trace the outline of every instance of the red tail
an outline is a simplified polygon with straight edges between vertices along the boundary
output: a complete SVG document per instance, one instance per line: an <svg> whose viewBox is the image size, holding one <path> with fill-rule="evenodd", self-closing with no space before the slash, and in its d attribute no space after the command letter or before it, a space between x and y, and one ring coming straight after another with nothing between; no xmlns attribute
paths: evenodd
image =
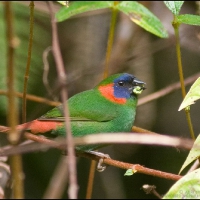
<svg viewBox="0 0 200 200"><path fill-rule="evenodd" d="M33 120L33 121L18 125L17 128L17 130L27 130L34 134L43 134L49 131L54 130L59 126L63 126L63 122L53 121L45 121ZM5 133L9 131L11 129L8 127L4 126L0 126L0 132Z"/></svg>

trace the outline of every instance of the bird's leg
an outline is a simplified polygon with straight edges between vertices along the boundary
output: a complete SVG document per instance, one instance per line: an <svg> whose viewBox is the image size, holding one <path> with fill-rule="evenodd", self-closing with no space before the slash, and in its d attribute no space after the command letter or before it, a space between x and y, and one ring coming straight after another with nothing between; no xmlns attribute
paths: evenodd
<svg viewBox="0 0 200 200"><path fill-rule="evenodd" d="M102 172L106 169L106 165L102 162L104 162L104 158L109 158L111 157L107 154L101 153L102 152L93 151L89 151L87 152L97 156L101 157L98 162L97 167L97 171Z"/></svg>
<svg viewBox="0 0 200 200"><path fill-rule="evenodd" d="M99 172L103 172L106 168L106 165L102 162L104 162L104 159L102 158L100 158L98 162L96 170Z"/></svg>

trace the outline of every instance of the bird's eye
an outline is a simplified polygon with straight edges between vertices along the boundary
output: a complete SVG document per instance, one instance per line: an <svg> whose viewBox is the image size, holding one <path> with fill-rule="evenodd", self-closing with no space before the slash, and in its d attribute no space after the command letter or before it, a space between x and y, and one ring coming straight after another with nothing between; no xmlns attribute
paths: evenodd
<svg viewBox="0 0 200 200"><path fill-rule="evenodd" d="M118 84L120 86L124 86L125 83L123 81L119 81Z"/></svg>

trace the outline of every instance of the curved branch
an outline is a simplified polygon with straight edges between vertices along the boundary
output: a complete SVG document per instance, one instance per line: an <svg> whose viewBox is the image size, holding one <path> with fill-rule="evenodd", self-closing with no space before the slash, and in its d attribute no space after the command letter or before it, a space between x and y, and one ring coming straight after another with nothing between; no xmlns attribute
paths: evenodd
<svg viewBox="0 0 200 200"><path fill-rule="evenodd" d="M156 135L152 134L148 134L132 133L134 134L126 133L117 133L117 137L113 137L113 133L109 134L98 134L81 137L74 138L74 143L77 145L83 144L106 143L110 144L111 143L132 143L152 145L170 146L184 148L189 149L193 146L193 141L188 139L183 139L176 137L169 136L156 134ZM58 142L39 136L31 134L32 133L25 132L25 138L38 142L25 145L20 145L16 147L5 147L0 149L0 156L5 156L12 155L18 153L27 153L32 151L43 150L51 147L56 148L62 150L66 150L66 141L62 139ZM97 161L101 158L104 158L104 163L110 165L124 169L132 169L137 172L162 178L173 180L179 180L182 176L174 174L148 168L142 166L138 164L127 163L111 159L112 158L106 158L99 155L90 154L89 152L83 152L77 151L75 155L85 157Z"/></svg>

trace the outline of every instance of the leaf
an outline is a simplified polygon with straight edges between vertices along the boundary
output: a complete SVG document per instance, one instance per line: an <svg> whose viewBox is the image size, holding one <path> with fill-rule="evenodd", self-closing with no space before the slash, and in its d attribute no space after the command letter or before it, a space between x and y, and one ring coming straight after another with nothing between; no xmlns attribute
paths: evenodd
<svg viewBox="0 0 200 200"><path fill-rule="evenodd" d="M199 99L200 97L200 76L193 84L190 89L186 96L185 97L178 110L179 111L188 106L195 103L195 101Z"/></svg>
<svg viewBox="0 0 200 200"><path fill-rule="evenodd" d="M67 4L67 1L56 1L59 3L64 6L68 5Z"/></svg>
<svg viewBox="0 0 200 200"><path fill-rule="evenodd" d="M117 9L121 11L130 17L131 20L146 30L162 38L164 38L168 37L168 35L162 24L158 18L145 7L143 5L136 2L126 1L121 2L115 5L115 3L111 1L98 1L92 2L84 1L82 2L78 1L80 2L75 2L71 3L69 7L65 7L61 8L61 10L56 13L56 17L58 21L59 22L63 21L67 19L72 16L89 11L106 8L113 8Z"/></svg>
<svg viewBox="0 0 200 200"><path fill-rule="evenodd" d="M100 9L112 7L114 6L114 2L110 1L76 1L77 2L70 3L69 7L62 7L56 14L56 18L58 21L59 22L63 21L69 18L78 14L80 14L89 11Z"/></svg>
<svg viewBox="0 0 200 200"><path fill-rule="evenodd" d="M183 3L185 2L183 1L164 1L165 4L172 13L177 16L179 13Z"/></svg>
<svg viewBox="0 0 200 200"><path fill-rule="evenodd" d="M177 22L180 23L192 25L200 25L200 16L196 15L186 14L182 15L177 16Z"/></svg>
<svg viewBox="0 0 200 200"><path fill-rule="evenodd" d="M121 1L120 3L116 5L116 9L117 8L124 13L129 16L132 21L146 30L151 33L154 34L159 37L164 38L168 37L168 35L162 24L158 18L145 7L141 4L137 2L133 1Z"/></svg>
<svg viewBox="0 0 200 200"><path fill-rule="evenodd" d="M200 133L199 135L195 141L193 146L189 153L189 154L186 159L179 172L179 175L183 169L188 166L188 165L199 157L200 157L200 147L199 149L200 143Z"/></svg>
<svg viewBox="0 0 200 200"><path fill-rule="evenodd" d="M137 172L137 171L132 169L128 169L124 175L125 176L130 176Z"/></svg>
<svg viewBox="0 0 200 200"><path fill-rule="evenodd" d="M199 199L200 195L200 168L189 173L183 177L173 185L167 193L163 198L164 199Z"/></svg>

